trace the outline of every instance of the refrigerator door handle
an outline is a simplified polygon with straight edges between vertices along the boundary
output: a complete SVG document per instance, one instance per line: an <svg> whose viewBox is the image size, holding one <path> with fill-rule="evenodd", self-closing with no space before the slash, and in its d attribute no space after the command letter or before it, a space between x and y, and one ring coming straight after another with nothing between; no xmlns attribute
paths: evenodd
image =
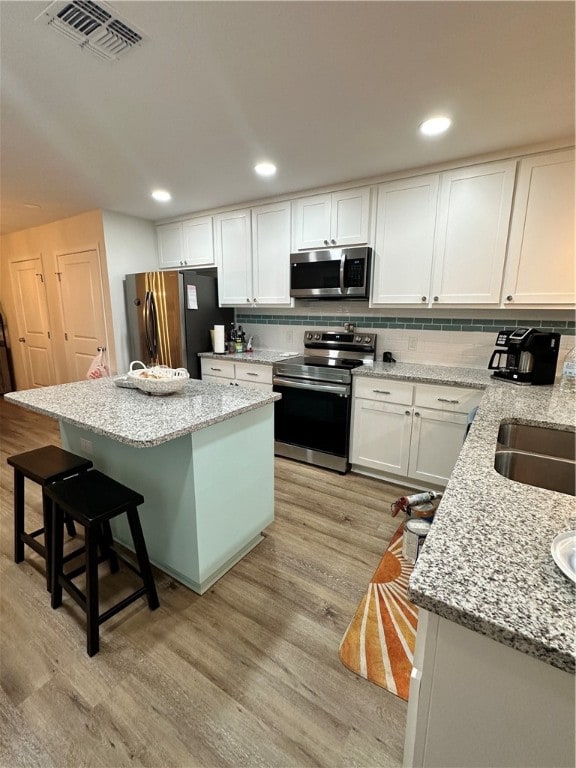
<svg viewBox="0 0 576 768"><path fill-rule="evenodd" d="M149 326L150 348L152 362L156 363L158 355L157 321L157 315L154 294L151 290L149 293L149 305L150 309L149 314Z"/></svg>
<svg viewBox="0 0 576 768"><path fill-rule="evenodd" d="M146 290L145 294L143 308L143 319L144 339L146 351L146 355L151 358L150 349L149 324L149 300L150 292Z"/></svg>

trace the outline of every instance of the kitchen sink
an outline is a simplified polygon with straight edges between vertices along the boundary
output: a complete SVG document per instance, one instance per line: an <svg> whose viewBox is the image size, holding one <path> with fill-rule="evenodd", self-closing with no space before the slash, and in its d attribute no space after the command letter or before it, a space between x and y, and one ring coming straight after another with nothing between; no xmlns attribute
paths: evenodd
<svg viewBox="0 0 576 768"><path fill-rule="evenodd" d="M576 437L574 432L560 430L552 428L542 427L523 424L501 424L498 434L498 449L502 448L550 457L554 457L574 461L576 457Z"/></svg>
<svg viewBox="0 0 576 768"><path fill-rule="evenodd" d="M497 472L509 479L521 483L575 496L576 492L576 464L573 460L514 450L501 449L496 451L494 466Z"/></svg>

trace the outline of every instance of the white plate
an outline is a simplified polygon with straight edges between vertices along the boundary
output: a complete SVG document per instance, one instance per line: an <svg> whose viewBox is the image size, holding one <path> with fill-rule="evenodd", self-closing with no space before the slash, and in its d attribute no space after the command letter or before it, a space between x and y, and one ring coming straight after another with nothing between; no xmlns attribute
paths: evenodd
<svg viewBox="0 0 576 768"><path fill-rule="evenodd" d="M557 535L554 539L551 545L551 551L554 561L566 576L576 583L576 531L566 531Z"/></svg>

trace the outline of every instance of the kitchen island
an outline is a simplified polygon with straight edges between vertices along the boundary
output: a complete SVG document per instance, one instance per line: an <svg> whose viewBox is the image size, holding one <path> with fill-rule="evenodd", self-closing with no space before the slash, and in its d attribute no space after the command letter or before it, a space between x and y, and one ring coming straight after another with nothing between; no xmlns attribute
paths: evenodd
<svg viewBox="0 0 576 768"><path fill-rule="evenodd" d="M199 594L203 593L263 538L261 533L274 519L273 407L278 394L240 388L229 389L191 379L181 392L164 396L150 396L137 389L116 387L112 379L99 379L5 394L5 400L59 420L63 448L93 460L95 467L141 493L146 500L139 510L150 559L158 567ZM114 523L114 537L131 549L132 541L124 520Z"/></svg>

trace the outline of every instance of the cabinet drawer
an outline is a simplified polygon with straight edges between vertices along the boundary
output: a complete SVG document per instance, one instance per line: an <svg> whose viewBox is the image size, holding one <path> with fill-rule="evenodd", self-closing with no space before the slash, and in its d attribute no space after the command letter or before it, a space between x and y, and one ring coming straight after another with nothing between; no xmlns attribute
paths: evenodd
<svg viewBox="0 0 576 768"><path fill-rule="evenodd" d="M272 366L244 363L236 363L236 378L238 381L257 382L272 385Z"/></svg>
<svg viewBox="0 0 576 768"><path fill-rule="evenodd" d="M206 358L201 358L201 364L202 376L208 375L218 377L233 379L235 375L234 363L227 361L222 361Z"/></svg>
<svg viewBox="0 0 576 768"><path fill-rule="evenodd" d="M406 405L411 405L413 397L414 385L410 382L381 379L374 377L356 377L354 380L354 388L355 396L368 399L382 401L391 402Z"/></svg>
<svg viewBox="0 0 576 768"><path fill-rule="evenodd" d="M416 384L415 405L434 409L466 414L479 404L483 394L482 390L467 388L421 384Z"/></svg>

